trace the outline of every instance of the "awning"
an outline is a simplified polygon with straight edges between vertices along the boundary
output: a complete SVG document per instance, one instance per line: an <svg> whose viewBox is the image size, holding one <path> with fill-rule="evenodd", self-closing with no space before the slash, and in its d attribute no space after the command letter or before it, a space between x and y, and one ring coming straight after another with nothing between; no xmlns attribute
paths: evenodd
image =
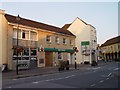
<svg viewBox="0 0 120 90"><path fill-rule="evenodd" d="M63 52L74 53L76 51L73 49L64 49L52 48L44 48L44 51L57 52Z"/></svg>

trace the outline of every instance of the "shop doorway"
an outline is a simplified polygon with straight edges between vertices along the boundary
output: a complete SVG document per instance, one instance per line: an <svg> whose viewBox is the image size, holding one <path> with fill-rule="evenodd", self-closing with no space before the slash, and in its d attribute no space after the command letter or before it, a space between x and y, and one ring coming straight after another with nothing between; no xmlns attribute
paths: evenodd
<svg viewBox="0 0 120 90"><path fill-rule="evenodd" d="M45 52L45 66L48 67L52 66L53 65L52 61L53 63L52 58L52 52Z"/></svg>

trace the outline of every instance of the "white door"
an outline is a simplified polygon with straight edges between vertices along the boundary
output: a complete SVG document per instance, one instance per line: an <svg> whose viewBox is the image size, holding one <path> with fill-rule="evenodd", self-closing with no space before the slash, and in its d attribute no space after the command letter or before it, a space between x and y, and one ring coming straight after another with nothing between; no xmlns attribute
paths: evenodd
<svg viewBox="0 0 120 90"><path fill-rule="evenodd" d="M71 63L71 55L72 54L68 53L68 59L70 65Z"/></svg>

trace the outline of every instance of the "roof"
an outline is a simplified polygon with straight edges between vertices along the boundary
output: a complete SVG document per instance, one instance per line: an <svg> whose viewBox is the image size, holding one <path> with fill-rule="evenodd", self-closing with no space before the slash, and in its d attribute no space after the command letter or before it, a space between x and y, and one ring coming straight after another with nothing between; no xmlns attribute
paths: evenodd
<svg viewBox="0 0 120 90"><path fill-rule="evenodd" d="M31 20L23 18L20 17L20 19L19 24L32 27L46 30L47 31L57 32L58 33L65 34L73 36L76 36L70 32L70 31L62 29L62 28L57 27L49 25L42 23ZM5 14L5 16L8 22L13 23L17 23L16 16L11 15L7 14Z"/></svg>
<svg viewBox="0 0 120 90"><path fill-rule="evenodd" d="M112 38L108 40L103 44L102 43L101 47L113 44L118 43L120 43L120 36L119 36Z"/></svg>
<svg viewBox="0 0 120 90"><path fill-rule="evenodd" d="M67 30L68 28L71 24L65 24L62 28Z"/></svg>
<svg viewBox="0 0 120 90"><path fill-rule="evenodd" d="M65 24L62 28L67 30L72 23L74 23L75 20L78 19L84 23L86 25L88 25L94 28L95 30L96 28L90 24L88 24L84 21L78 17L73 21L73 22L69 24Z"/></svg>

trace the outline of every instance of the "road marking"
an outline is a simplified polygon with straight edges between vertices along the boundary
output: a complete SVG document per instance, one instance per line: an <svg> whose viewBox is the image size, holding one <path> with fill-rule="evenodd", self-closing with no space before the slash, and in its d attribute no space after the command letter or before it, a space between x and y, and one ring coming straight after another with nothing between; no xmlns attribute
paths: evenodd
<svg viewBox="0 0 120 90"><path fill-rule="evenodd" d="M65 78L69 78L74 76L76 75L73 75L69 76L65 77Z"/></svg>
<svg viewBox="0 0 120 90"><path fill-rule="evenodd" d="M119 68L115 68L114 70L119 70Z"/></svg>
<svg viewBox="0 0 120 90"><path fill-rule="evenodd" d="M31 82L35 84L40 83L38 82Z"/></svg>
<svg viewBox="0 0 120 90"><path fill-rule="evenodd" d="M105 80L101 80L101 81L98 82L100 83L105 82L103 81Z"/></svg>
<svg viewBox="0 0 120 90"><path fill-rule="evenodd" d="M106 78L107 81L109 78Z"/></svg>
<svg viewBox="0 0 120 90"><path fill-rule="evenodd" d="M17 79L12 79L15 80L19 80Z"/></svg>
<svg viewBox="0 0 120 90"><path fill-rule="evenodd" d="M65 78L58 78L54 80L60 80Z"/></svg>
<svg viewBox="0 0 120 90"><path fill-rule="evenodd" d="M109 77L112 73L109 73L108 76Z"/></svg>
<svg viewBox="0 0 120 90"><path fill-rule="evenodd" d="M96 85L97 84L91 84L93 85L89 85L92 87Z"/></svg>
<svg viewBox="0 0 120 90"><path fill-rule="evenodd" d="M13 88L11 87L6 87L9 88Z"/></svg>

